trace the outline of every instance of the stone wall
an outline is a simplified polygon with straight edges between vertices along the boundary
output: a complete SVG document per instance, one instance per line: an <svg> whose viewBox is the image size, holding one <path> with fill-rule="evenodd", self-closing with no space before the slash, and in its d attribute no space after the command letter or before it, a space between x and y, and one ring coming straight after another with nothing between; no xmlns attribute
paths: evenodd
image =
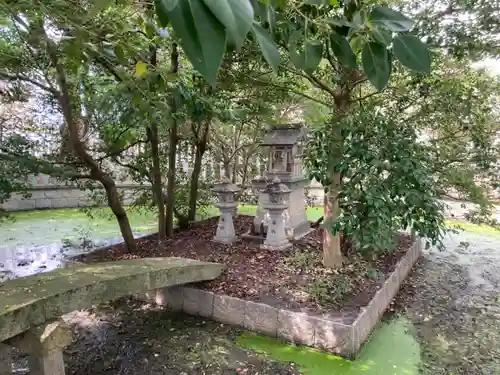
<svg viewBox="0 0 500 375"><path fill-rule="evenodd" d="M8 211L17 211L38 209L61 208L67 208L86 207L95 205L95 201L92 200L88 192L77 188L71 187L52 185L54 186L37 187L29 191L27 198L20 194L13 194L11 198L2 204L0 207ZM141 186L135 185L118 185L119 194L123 194L125 204L132 204L132 193Z"/></svg>
<svg viewBox="0 0 500 375"><path fill-rule="evenodd" d="M20 194L15 194L7 201L0 205L0 208L9 211L17 211L38 209L59 208L67 208L86 207L96 204L90 197L89 193L83 190L70 186L63 185L56 179L47 175L38 175L36 176L28 176L27 181L32 188L29 192L28 196L24 197ZM145 187L129 181L117 182L118 191L124 196L124 200L126 204L132 203L132 196L134 191ZM323 189L319 183L313 181L307 189L309 192L309 196L313 201L321 204L323 201Z"/></svg>

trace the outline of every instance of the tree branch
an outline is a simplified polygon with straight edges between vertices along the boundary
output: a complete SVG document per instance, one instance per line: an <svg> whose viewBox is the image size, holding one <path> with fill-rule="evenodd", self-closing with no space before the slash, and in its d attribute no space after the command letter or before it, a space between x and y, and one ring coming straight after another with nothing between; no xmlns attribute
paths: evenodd
<svg viewBox="0 0 500 375"><path fill-rule="evenodd" d="M267 85L274 87L292 92L307 99L323 105L327 107L328 107L332 106L326 102L294 89L283 86L277 84L259 80L257 79L253 79L252 81Z"/></svg>
<svg viewBox="0 0 500 375"><path fill-rule="evenodd" d="M296 69L285 67L284 69L294 74L300 75L304 78L305 78L315 86L329 93L332 97L336 98L336 94L334 90L325 83L316 77L312 75L304 73Z"/></svg>
<svg viewBox="0 0 500 375"><path fill-rule="evenodd" d="M57 90L51 87L23 75L15 74L14 75L2 72L0 72L0 79L2 79L10 81L21 81L33 84L35 86L58 97L61 94Z"/></svg>

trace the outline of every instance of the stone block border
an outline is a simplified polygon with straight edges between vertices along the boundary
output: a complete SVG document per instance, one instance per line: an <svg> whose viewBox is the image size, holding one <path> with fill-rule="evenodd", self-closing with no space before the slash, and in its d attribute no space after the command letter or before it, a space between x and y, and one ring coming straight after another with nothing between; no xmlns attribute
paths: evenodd
<svg viewBox="0 0 500 375"><path fill-rule="evenodd" d="M211 292L186 286L176 286L150 292L140 298L166 307L174 311L179 311L212 319L219 322L242 328L293 343L305 345L325 350L350 358L356 356L394 297L402 283L422 253L422 240L417 238L407 252L399 261L394 270L388 277L371 301L360 313L354 322L349 325L299 312L276 308L266 304L253 302L224 295L218 295Z"/></svg>

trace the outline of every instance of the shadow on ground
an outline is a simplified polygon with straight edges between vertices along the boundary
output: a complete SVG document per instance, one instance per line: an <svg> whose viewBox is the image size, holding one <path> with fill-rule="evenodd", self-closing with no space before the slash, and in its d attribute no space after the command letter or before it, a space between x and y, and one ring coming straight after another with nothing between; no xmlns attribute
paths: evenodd
<svg viewBox="0 0 500 375"><path fill-rule="evenodd" d="M136 375L157 374L181 375L242 374L296 375L300 372L292 365L267 359L240 347L235 342L235 337L240 334L239 330L218 323L180 314L176 314L132 300L122 300L93 311L85 312L76 312L65 317L74 325L77 340L65 353L68 374L81 375L85 374L100 375L132 374Z"/></svg>

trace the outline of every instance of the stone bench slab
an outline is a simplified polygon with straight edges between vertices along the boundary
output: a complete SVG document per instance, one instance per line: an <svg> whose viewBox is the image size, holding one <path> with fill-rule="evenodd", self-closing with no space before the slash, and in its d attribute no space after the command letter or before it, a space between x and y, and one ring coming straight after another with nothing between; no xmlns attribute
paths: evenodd
<svg viewBox="0 0 500 375"><path fill-rule="evenodd" d="M72 311L86 309L103 302L112 301L125 296L138 294L165 287L214 279L220 275L225 267L225 265L180 258L144 258L138 259L109 262L86 265L80 264L27 277L10 280L0 285L0 343L8 339L24 332L33 327L57 318Z"/></svg>

